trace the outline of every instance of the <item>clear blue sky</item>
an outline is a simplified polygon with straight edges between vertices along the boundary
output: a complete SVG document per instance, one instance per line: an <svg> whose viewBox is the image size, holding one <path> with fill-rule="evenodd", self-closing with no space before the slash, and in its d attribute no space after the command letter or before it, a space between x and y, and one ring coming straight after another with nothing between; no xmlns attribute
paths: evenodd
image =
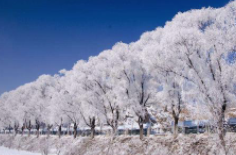
<svg viewBox="0 0 236 155"><path fill-rule="evenodd" d="M153 30L158 26L163 26L167 20L171 20L176 13L180 11L185 11L196 8L196 9L209 6L216 7L220 7L226 5L229 0L0 0L0 93L14 89L23 84L35 80L40 74L49 74L53 75L63 68L67 69L71 69L74 63L80 59L88 59L89 56L96 55L103 50L111 48L114 43L121 41L127 43L138 40L141 34L145 31Z"/></svg>

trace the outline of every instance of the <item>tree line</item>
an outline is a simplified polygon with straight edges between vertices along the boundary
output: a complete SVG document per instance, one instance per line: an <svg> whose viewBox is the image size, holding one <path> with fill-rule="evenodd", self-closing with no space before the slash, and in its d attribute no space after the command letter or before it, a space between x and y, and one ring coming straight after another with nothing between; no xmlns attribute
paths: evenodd
<svg viewBox="0 0 236 155"><path fill-rule="evenodd" d="M95 127L99 125L110 126L114 137L115 137L118 126L127 124L127 120L135 122L139 125L140 133L140 139L143 139L143 125L152 117L157 118L157 123L164 124L170 122L174 122L174 128L173 133L176 137L178 133L178 123L180 118L191 119L196 119L196 114L203 119L211 120L216 127L216 131L223 147L225 144L225 132L224 123L228 109L235 108L236 94L236 65L235 61L236 43L236 27L235 20L236 2L234 1L219 9L209 8L205 8L198 10L193 10L183 13L178 13L171 22L167 22L163 28L159 27L152 31L143 34L138 41L128 44L120 42L114 45L111 49L103 51L97 56L90 57L88 61L81 60L76 63L71 70L61 70L57 75L42 75L36 81L23 85L12 91L2 94L0 100L0 121L2 127L13 126L11 127L31 130L32 122L35 122L38 132L42 123L46 124L48 130L57 125L60 129L63 123L73 123L76 138L77 126L89 126L92 132L91 136L94 137Z"/></svg>

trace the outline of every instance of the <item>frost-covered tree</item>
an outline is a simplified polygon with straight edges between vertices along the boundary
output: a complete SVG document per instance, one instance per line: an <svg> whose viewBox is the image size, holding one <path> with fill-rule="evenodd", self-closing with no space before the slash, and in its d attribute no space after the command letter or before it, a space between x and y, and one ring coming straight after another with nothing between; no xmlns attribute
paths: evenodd
<svg viewBox="0 0 236 155"><path fill-rule="evenodd" d="M104 120L103 115L101 112L102 111L101 109L102 101L100 97L95 90L96 86L96 84L92 81L88 79L87 72L89 72L88 70L84 70L84 69L85 68L81 69L79 81L80 81L79 85L80 88L78 98L81 101L80 106L80 112L82 120L80 125L82 126L85 125L89 127L91 131L91 138L93 139L95 135L95 128L98 124L99 123L98 120Z"/></svg>
<svg viewBox="0 0 236 155"><path fill-rule="evenodd" d="M160 58L157 66L171 74L179 76L179 80L184 79L193 85L193 87L190 91L195 94L198 94L200 98L204 99L205 103L209 105L210 111L214 114L216 128L223 146L225 146L224 141L224 137L225 131L223 126L225 119L225 113L226 109L235 103L235 63L231 63L231 59L229 57L230 53L235 52L235 35L236 31L235 22L235 3L230 3L224 11L220 10L207 9L197 10L177 15L174 19L165 26L162 33L163 34L160 43L160 51L156 50L156 56Z"/></svg>
<svg viewBox="0 0 236 155"><path fill-rule="evenodd" d="M159 98L164 105L171 116L173 120L173 130L174 136L177 136L178 134L178 124L183 111L186 106L185 103L186 102L184 96L183 84L174 80L173 81L174 77L170 77L166 77L166 83L163 82L163 89L161 95L163 96L159 96ZM171 78L171 80L169 79ZM167 80L168 79L170 80Z"/></svg>
<svg viewBox="0 0 236 155"><path fill-rule="evenodd" d="M16 122L18 121L16 120L15 120L13 116L15 115L11 112L13 112L12 110L7 107L9 107L9 103L8 101L10 97L10 93L5 93L1 95L0 100L0 124L1 128L5 130L6 129L10 129L15 121Z"/></svg>
<svg viewBox="0 0 236 155"><path fill-rule="evenodd" d="M56 107L53 101L53 97L58 91L58 83L57 81L58 77L56 76L43 75L38 78L37 81L35 81L33 89L35 90L35 93L33 97L32 95L32 100L33 104L32 105L34 108L34 114L33 118L36 125L37 131L37 136L39 136L39 130L42 124L45 123L49 134L50 131L49 130L53 127L54 123L53 117L52 115L54 111L55 106Z"/></svg>
<svg viewBox="0 0 236 155"><path fill-rule="evenodd" d="M25 130L25 129L31 130L29 127L31 121L32 111L32 107L30 103L31 89L30 90L31 84L31 83L25 85L20 87L14 91L11 91L10 93L11 95L7 102L7 106L6 108L12 111L11 114L11 118L13 118L12 122L14 123L18 122L21 128L22 136ZM30 133L29 131L28 133ZM17 125L16 126L17 128Z"/></svg>
<svg viewBox="0 0 236 155"><path fill-rule="evenodd" d="M148 69L146 65L137 53L131 51L132 45L130 48L127 44L119 43L112 49L115 51L116 57L120 59L118 61L120 65L116 66L118 74L116 73L119 80L119 90L118 88L120 102L122 102L124 107L129 108L126 110L131 110L132 114L137 122L139 126L140 130L140 139L143 139L143 125L149 121L149 117L148 108L154 102L151 102L153 98L157 92L157 81L155 81Z"/></svg>
<svg viewBox="0 0 236 155"><path fill-rule="evenodd" d="M53 116L51 116L55 127L57 127L58 135L59 138L61 138L62 128L63 124L70 122L68 119L70 119L64 114L66 113L62 110L65 110L64 106L67 101L65 101L63 97L64 97L64 93L63 90L60 89L57 93L56 91L52 98L53 106L53 110L52 108L51 115Z"/></svg>
<svg viewBox="0 0 236 155"><path fill-rule="evenodd" d="M119 80L117 76L116 77L117 73L116 66L117 64L115 60L111 61L112 57L112 51L109 51L109 50L102 53L97 57L90 58L88 64L88 68L86 68L92 72L88 73L88 79L92 82L94 86L94 90L93 90L100 99L100 105L98 106L101 114L102 113L104 115L106 124L112 128L113 138L116 134L117 130L122 113L121 114L122 104L118 98L118 93L119 87L117 84Z"/></svg>
<svg viewBox="0 0 236 155"><path fill-rule="evenodd" d="M66 76L65 76L61 78L60 81L62 87L60 94L61 95L60 98L61 105L59 105L60 107L59 106L61 113L61 118L66 117L70 120L68 121L73 124L73 135L75 139L77 136L77 130L79 123L81 117L79 111L80 107L79 106L80 101L78 101L74 93L71 89L67 89L67 88L70 84L69 85Z"/></svg>
<svg viewBox="0 0 236 155"><path fill-rule="evenodd" d="M83 77L84 73L82 71L85 65L85 61L77 61L79 62L75 65L74 65L73 69L69 71L63 70L60 71L61 77L59 81L60 85L60 93L58 97L60 96L60 101L59 108L61 112L61 116L64 115L63 117L65 118L69 118L69 122L74 124L73 125L74 133L74 138L76 138L77 134L77 129L80 124L81 124L82 120L81 111L82 111L81 106L82 102L85 102L82 100L90 96L85 96L82 86L84 82L85 82Z"/></svg>

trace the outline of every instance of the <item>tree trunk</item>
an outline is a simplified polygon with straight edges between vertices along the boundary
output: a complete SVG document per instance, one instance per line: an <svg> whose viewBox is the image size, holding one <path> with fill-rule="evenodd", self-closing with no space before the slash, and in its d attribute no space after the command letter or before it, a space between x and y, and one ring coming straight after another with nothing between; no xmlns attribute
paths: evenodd
<svg viewBox="0 0 236 155"><path fill-rule="evenodd" d="M17 134L17 130L15 128L15 137Z"/></svg>
<svg viewBox="0 0 236 155"><path fill-rule="evenodd" d="M60 124L59 126L58 129L58 135L60 139L61 137L61 132L62 128Z"/></svg>
<svg viewBox="0 0 236 155"><path fill-rule="evenodd" d="M139 123L140 131L140 140L143 140L144 135L143 124L142 122L140 125Z"/></svg>
<svg viewBox="0 0 236 155"><path fill-rule="evenodd" d="M114 139L116 136L117 129L118 128L114 127L112 129L112 138Z"/></svg>
<svg viewBox="0 0 236 155"><path fill-rule="evenodd" d="M39 133L40 125L38 124L36 124L36 128L37 130L36 133L38 139L39 137Z"/></svg>
<svg viewBox="0 0 236 155"><path fill-rule="evenodd" d="M31 129L28 129L29 133L28 131L28 136L32 135L31 134Z"/></svg>
<svg viewBox="0 0 236 155"><path fill-rule="evenodd" d="M15 134L16 136L18 132L18 128L15 128Z"/></svg>
<svg viewBox="0 0 236 155"><path fill-rule="evenodd" d="M147 130L147 137L149 137L151 133L151 126L149 126Z"/></svg>
<svg viewBox="0 0 236 155"><path fill-rule="evenodd" d="M91 139L94 139L95 135L95 128L93 127L91 127Z"/></svg>
<svg viewBox="0 0 236 155"><path fill-rule="evenodd" d="M39 135L40 123L37 119L36 122L36 131L37 129L36 134L37 138L39 138Z"/></svg>
<svg viewBox="0 0 236 155"><path fill-rule="evenodd" d="M22 129L22 131L21 135L23 136L24 132L24 129Z"/></svg>
<svg viewBox="0 0 236 155"><path fill-rule="evenodd" d="M47 137L50 137L50 130L52 127L52 125L48 125L47 128Z"/></svg>
<svg viewBox="0 0 236 155"><path fill-rule="evenodd" d="M50 128L47 128L47 137L50 137Z"/></svg>
<svg viewBox="0 0 236 155"><path fill-rule="evenodd" d="M78 124L74 123L74 134L73 132L74 140L77 136L77 125Z"/></svg>
<svg viewBox="0 0 236 155"><path fill-rule="evenodd" d="M9 130L9 134L11 134L11 128L10 124L8 128Z"/></svg>
<svg viewBox="0 0 236 155"><path fill-rule="evenodd" d="M173 132L175 137L178 136L178 127L179 117L174 117L174 131Z"/></svg>
<svg viewBox="0 0 236 155"><path fill-rule="evenodd" d="M143 120L142 116L140 116L138 117L138 121L140 132L140 140L143 140L144 134L143 126L144 122L144 118Z"/></svg>
<svg viewBox="0 0 236 155"><path fill-rule="evenodd" d="M24 124L21 128L22 132L21 134L23 137L25 127Z"/></svg>
<svg viewBox="0 0 236 155"><path fill-rule="evenodd" d="M39 138L39 129L37 129L36 136L37 134L37 138Z"/></svg>
<svg viewBox="0 0 236 155"><path fill-rule="evenodd" d="M30 134L32 127L31 121L29 121L27 125L26 123L26 127L28 130L28 136L30 136L31 132Z"/></svg>
<svg viewBox="0 0 236 155"><path fill-rule="evenodd" d="M69 137L70 133L70 124L67 128L67 131L66 133Z"/></svg>
<svg viewBox="0 0 236 155"><path fill-rule="evenodd" d="M74 135L73 133L74 139L77 137L77 130L74 130Z"/></svg>
<svg viewBox="0 0 236 155"><path fill-rule="evenodd" d="M225 137L225 132L223 128L223 124L222 126L221 123L218 125L218 129L219 128L217 132L220 140L220 142L224 150L225 154L226 154L227 149L226 151Z"/></svg>
<svg viewBox="0 0 236 155"><path fill-rule="evenodd" d="M225 140L226 130L224 126L225 116L226 105L223 105L219 115L219 119L217 125L218 126L217 131L221 144L226 154L226 147Z"/></svg>
<svg viewBox="0 0 236 155"><path fill-rule="evenodd" d="M95 135L95 129L96 125L95 124L96 120L95 117L93 117L89 119L90 121L90 123L91 127L90 125L91 129L91 138L93 139Z"/></svg>

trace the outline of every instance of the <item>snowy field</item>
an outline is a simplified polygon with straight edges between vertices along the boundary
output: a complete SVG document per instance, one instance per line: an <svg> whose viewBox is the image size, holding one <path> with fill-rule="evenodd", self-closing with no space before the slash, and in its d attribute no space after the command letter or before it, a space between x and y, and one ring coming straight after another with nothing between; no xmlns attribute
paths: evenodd
<svg viewBox="0 0 236 155"><path fill-rule="evenodd" d="M200 155L223 155L222 149L217 135L213 134L202 134L198 135L179 135L176 139L171 135L159 136L155 136L145 137L144 140L140 140L138 136L118 136L113 140L108 136L97 136L92 140L88 137L78 137L75 139L71 136L62 136L60 140L57 136L49 136L51 137L41 136L37 139L36 136L18 136L0 135L0 146L6 146L4 147L0 147L0 155L41 155L42 152L45 155L145 155ZM233 132L226 135L226 147L227 155L235 155L236 149L236 136ZM27 151L29 152L25 152L17 151L18 149ZM14 150L7 149L8 146ZM30 152L39 152L37 153L28 153Z"/></svg>
<svg viewBox="0 0 236 155"><path fill-rule="evenodd" d="M5 147L0 146L0 155L42 155L38 153L34 153L23 151L19 151L14 149L10 149Z"/></svg>

